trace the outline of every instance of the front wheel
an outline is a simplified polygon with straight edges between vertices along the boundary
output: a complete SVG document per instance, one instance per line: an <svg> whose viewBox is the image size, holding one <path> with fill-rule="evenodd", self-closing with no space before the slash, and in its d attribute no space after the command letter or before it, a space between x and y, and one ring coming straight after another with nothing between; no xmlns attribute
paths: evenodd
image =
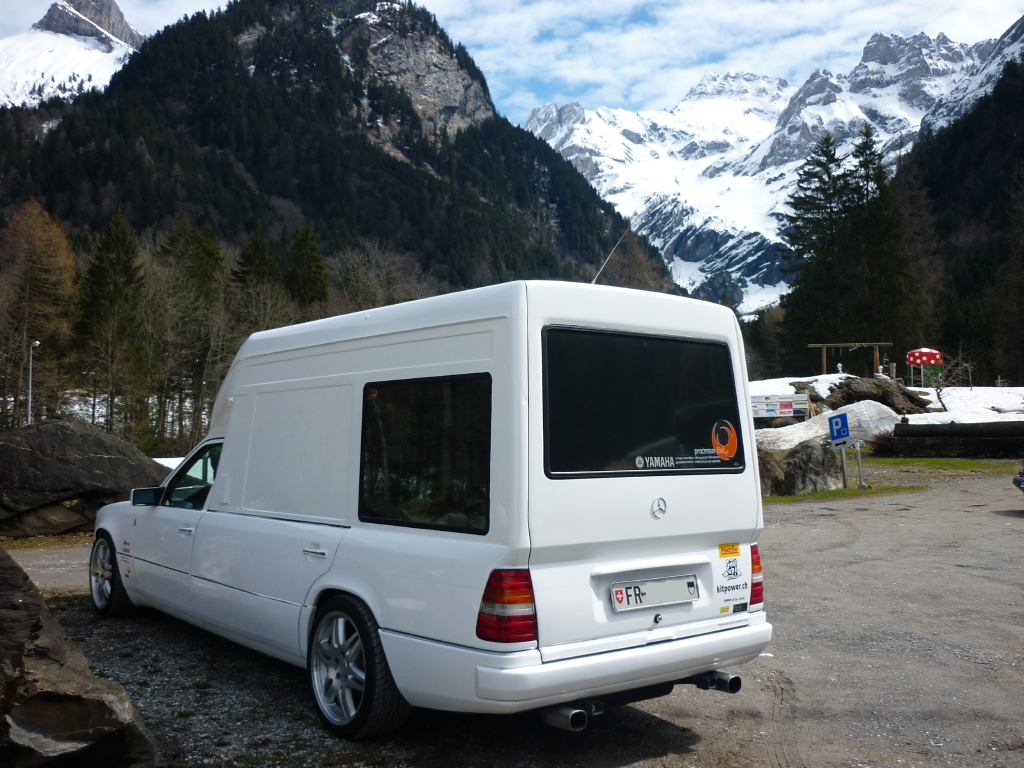
<svg viewBox="0 0 1024 768"><path fill-rule="evenodd" d="M95 540L92 549L89 566L89 579L90 593L94 607L102 616L114 616L123 615L131 611L134 607L123 585L119 571L115 549L109 535L104 532L99 532Z"/></svg>
<svg viewBox="0 0 1024 768"><path fill-rule="evenodd" d="M307 665L313 697L319 716L326 726L340 736L352 739L367 739L385 735L398 730L408 717L410 707L397 689L386 660L375 619L365 604L356 599L343 595L330 598L317 612L308 650Z"/></svg>

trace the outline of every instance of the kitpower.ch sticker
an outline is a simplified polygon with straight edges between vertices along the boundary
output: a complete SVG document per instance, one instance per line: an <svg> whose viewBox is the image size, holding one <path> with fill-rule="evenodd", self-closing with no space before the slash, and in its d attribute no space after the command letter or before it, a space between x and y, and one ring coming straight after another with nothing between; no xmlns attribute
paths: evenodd
<svg viewBox="0 0 1024 768"><path fill-rule="evenodd" d="M712 431L712 444L715 452L722 461L726 461L731 459L736 455L738 448L738 436L735 427L728 421L723 419L716 422Z"/></svg>

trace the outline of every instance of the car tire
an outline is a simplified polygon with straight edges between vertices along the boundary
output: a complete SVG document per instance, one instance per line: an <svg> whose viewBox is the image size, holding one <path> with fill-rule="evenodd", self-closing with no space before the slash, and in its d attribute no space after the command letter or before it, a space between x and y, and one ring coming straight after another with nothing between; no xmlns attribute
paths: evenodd
<svg viewBox="0 0 1024 768"><path fill-rule="evenodd" d="M89 582L90 594L94 607L99 614L106 617L114 617L128 614L135 608L124 587L119 570L116 550L110 535L102 531L97 533L90 553L89 566Z"/></svg>
<svg viewBox="0 0 1024 768"><path fill-rule="evenodd" d="M307 668L313 701L322 722L335 734L347 739L362 740L383 736L397 731L407 719L411 708L397 688L388 665L373 614L361 600L345 595L339 595L329 599L317 610L307 650Z"/></svg>

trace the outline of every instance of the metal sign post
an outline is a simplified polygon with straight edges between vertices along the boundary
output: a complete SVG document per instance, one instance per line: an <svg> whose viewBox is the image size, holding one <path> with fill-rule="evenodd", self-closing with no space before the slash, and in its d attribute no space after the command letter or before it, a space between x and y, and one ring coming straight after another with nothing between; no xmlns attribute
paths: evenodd
<svg viewBox="0 0 1024 768"><path fill-rule="evenodd" d="M836 413L829 416L829 426L831 446L834 450L839 448L841 455L841 459L844 489L848 487L847 471L845 455L845 447L851 443L848 418L846 413ZM858 450L858 463L859 461L859 448Z"/></svg>

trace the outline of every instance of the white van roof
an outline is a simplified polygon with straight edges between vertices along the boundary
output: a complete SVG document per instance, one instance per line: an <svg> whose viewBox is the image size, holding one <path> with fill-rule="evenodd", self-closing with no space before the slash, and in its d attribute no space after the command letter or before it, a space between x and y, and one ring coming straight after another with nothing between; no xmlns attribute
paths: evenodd
<svg viewBox="0 0 1024 768"><path fill-rule="evenodd" d="M735 324L735 317L729 308L708 302L649 292L572 282L535 280L511 282L452 293L318 320L255 333L244 342L236 355L235 362L256 356L338 342L490 318L526 315L526 293L547 309L558 307L568 317L579 307L582 316L590 315L596 306L612 304L601 308L602 320L625 328L648 323L637 323L636 310L642 301L643 314L668 312L675 316L682 310L690 321L682 324L687 326L710 327ZM624 299L630 310L618 302L609 301L613 296Z"/></svg>

